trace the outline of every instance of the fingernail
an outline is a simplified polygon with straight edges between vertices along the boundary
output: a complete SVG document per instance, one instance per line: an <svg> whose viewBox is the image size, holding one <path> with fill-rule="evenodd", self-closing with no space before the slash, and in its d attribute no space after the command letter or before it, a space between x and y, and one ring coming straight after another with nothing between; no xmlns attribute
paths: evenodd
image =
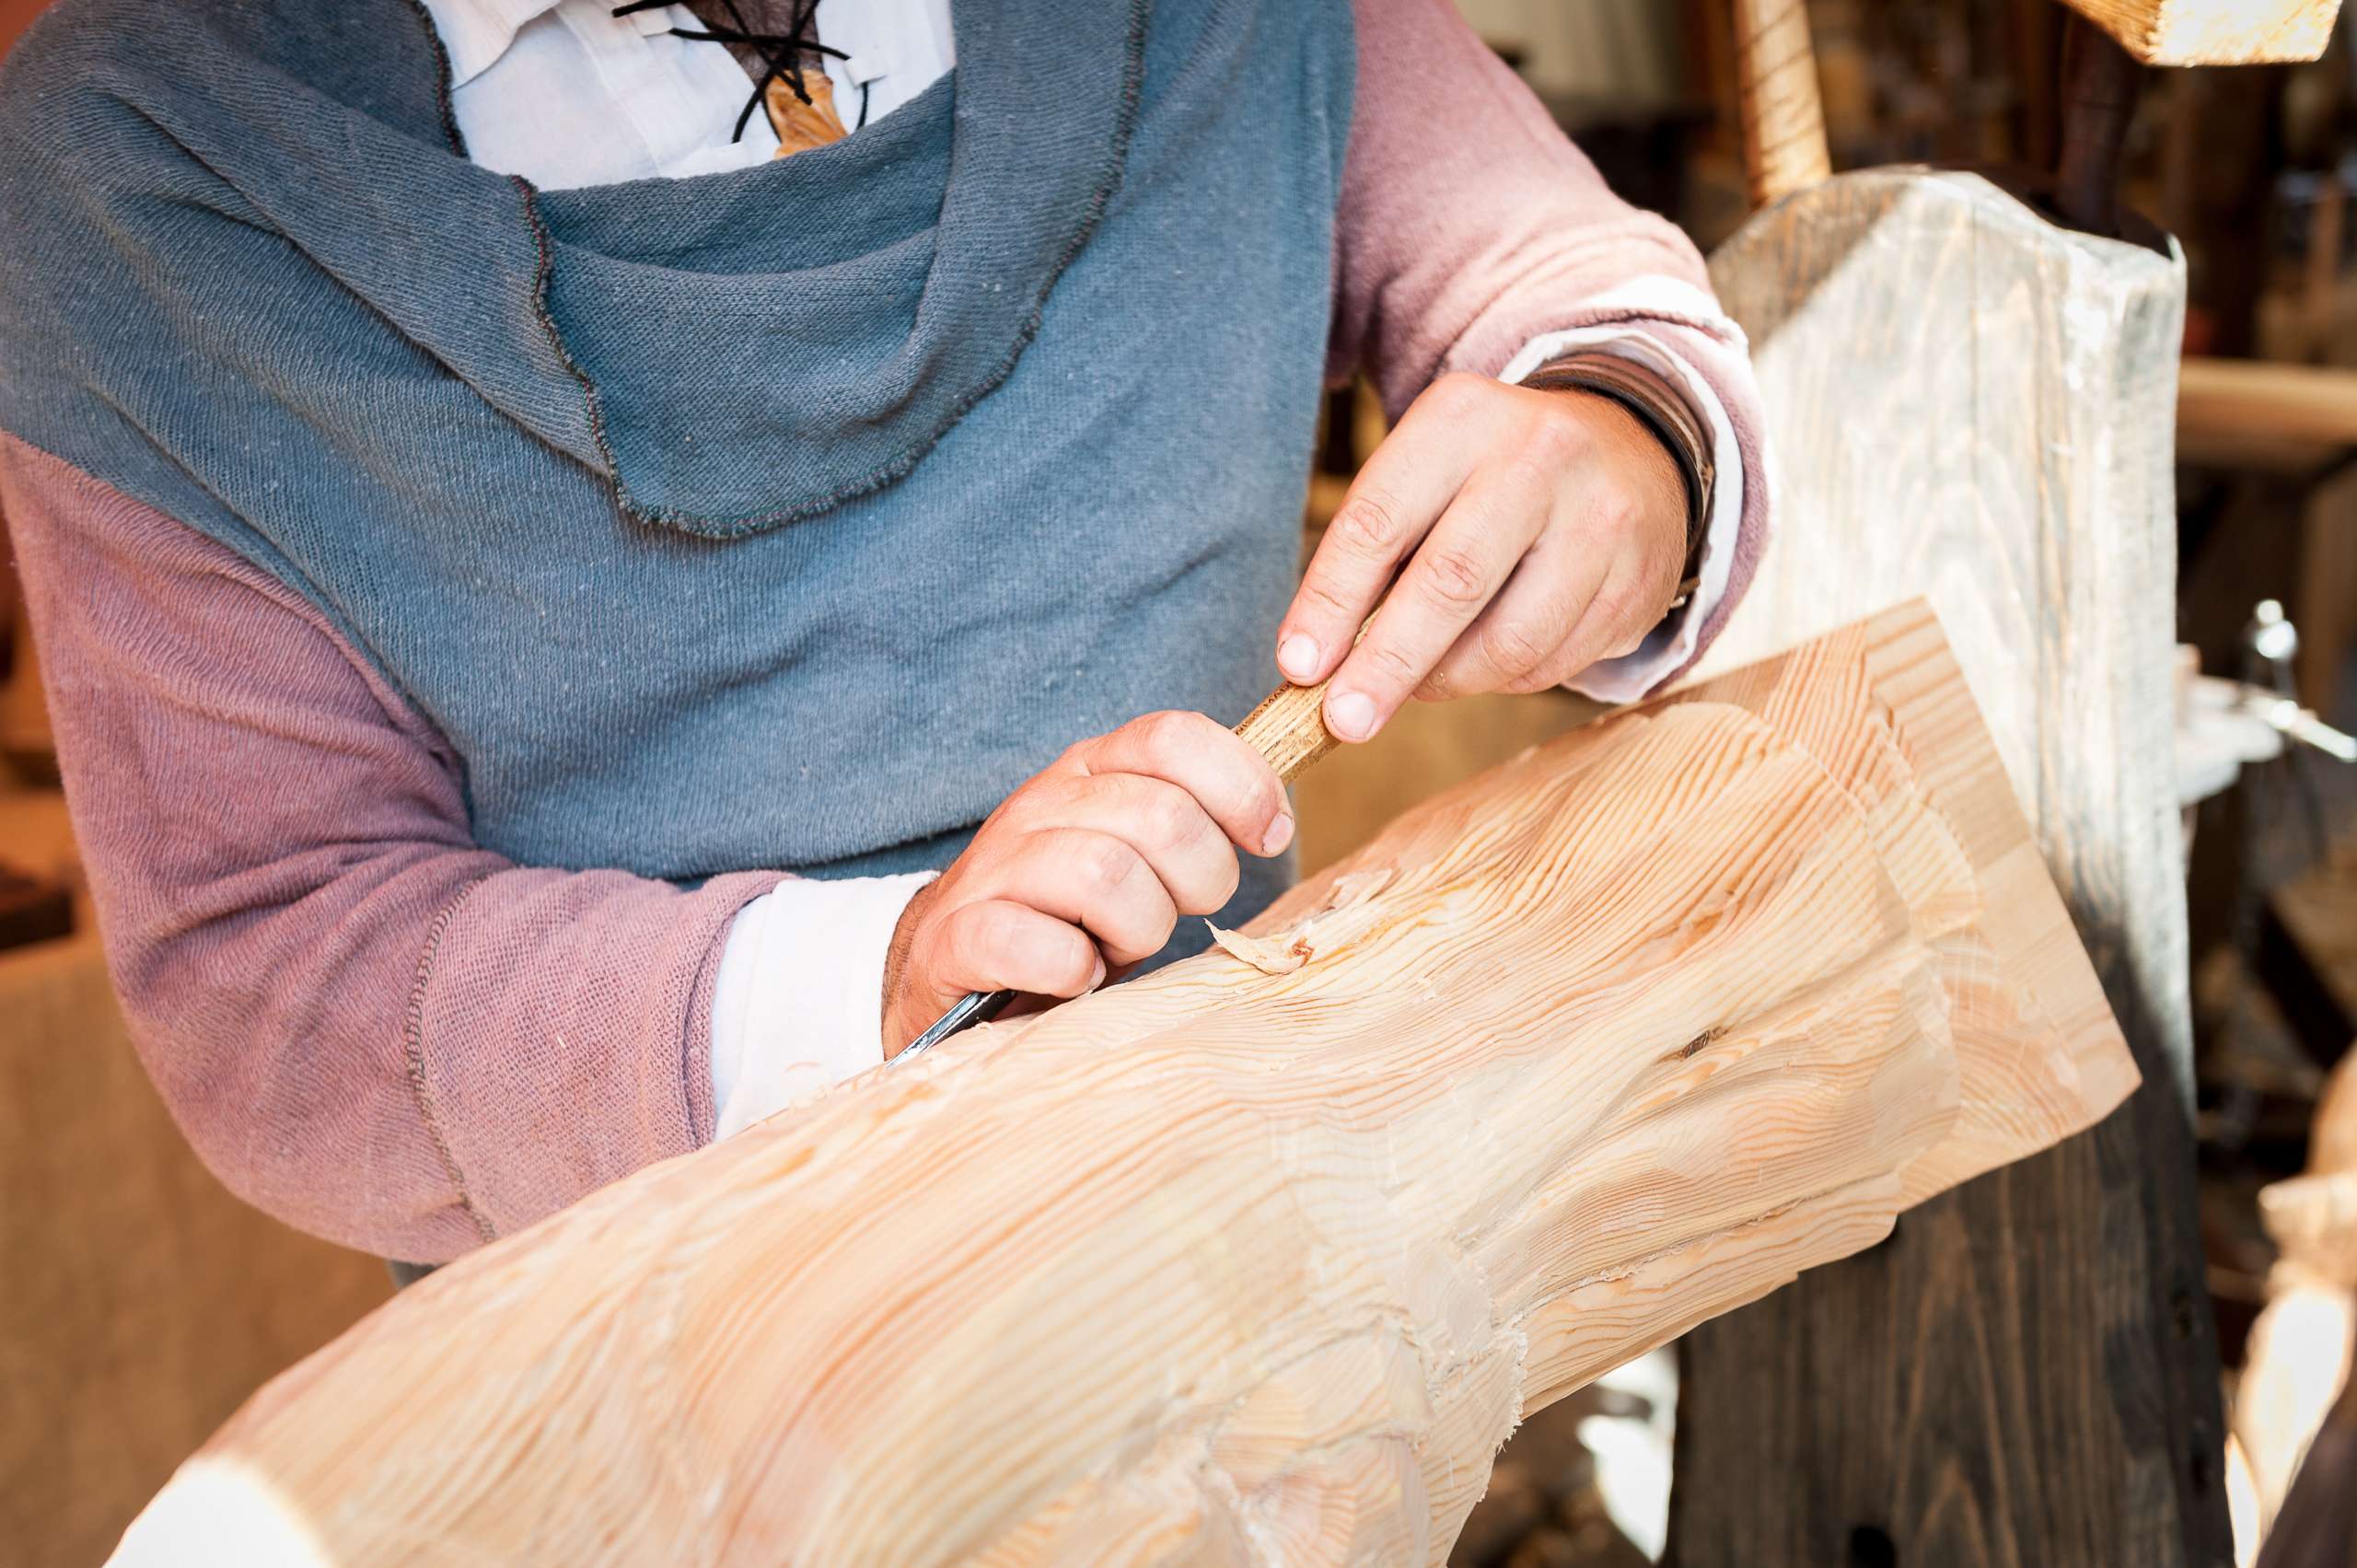
<svg viewBox="0 0 2357 1568"><path fill-rule="evenodd" d="M1335 735L1347 741L1364 740L1373 731L1376 721L1375 704L1369 697L1358 692L1343 692L1329 695L1326 706L1326 723Z"/></svg>
<svg viewBox="0 0 2357 1568"><path fill-rule="evenodd" d="M1087 992L1094 992L1104 983L1108 970L1103 958L1100 953L1097 958L1093 975L1086 988Z"/></svg>
<svg viewBox="0 0 2357 1568"><path fill-rule="evenodd" d="M1283 672L1292 680L1304 683L1314 679L1318 662L1318 644L1306 634L1295 633L1283 640L1278 652L1278 662Z"/></svg>
<svg viewBox="0 0 2357 1568"><path fill-rule="evenodd" d="M1290 812L1280 812L1264 837L1260 854L1264 856L1271 857L1280 854L1293 840L1295 830L1295 819Z"/></svg>

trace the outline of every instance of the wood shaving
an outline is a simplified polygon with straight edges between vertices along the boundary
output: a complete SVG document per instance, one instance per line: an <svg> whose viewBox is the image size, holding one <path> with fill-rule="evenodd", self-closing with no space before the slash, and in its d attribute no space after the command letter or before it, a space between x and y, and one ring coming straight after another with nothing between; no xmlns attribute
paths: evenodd
<svg viewBox="0 0 2357 1568"><path fill-rule="evenodd" d="M1217 947L1267 974L1287 974L1297 970L1316 956L1318 947L1312 937L1318 922L1328 915L1364 905L1391 883L1397 876L1396 867L1379 866L1351 872L1337 877L1323 907L1291 928L1265 936L1252 936L1205 922Z"/></svg>
<svg viewBox="0 0 2357 1568"><path fill-rule="evenodd" d="M1285 974L1300 970L1314 953L1309 942L1309 923L1305 922L1299 929L1266 937L1255 937L1206 922L1213 941L1224 950L1267 974Z"/></svg>

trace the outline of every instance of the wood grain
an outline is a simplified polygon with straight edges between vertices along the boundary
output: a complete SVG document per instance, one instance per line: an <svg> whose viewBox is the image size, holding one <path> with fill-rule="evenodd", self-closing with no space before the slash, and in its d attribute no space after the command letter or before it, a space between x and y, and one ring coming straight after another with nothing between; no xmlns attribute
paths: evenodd
<svg viewBox="0 0 2357 1568"><path fill-rule="evenodd" d="M1892 600L1928 594L1938 611L2044 857L2135 1051L2146 1087L2091 1134L1911 1211L1891 1242L1689 1336L1678 1442L1679 1474L1711 1477L1673 1495L1672 1553L1690 1564L1990 1564L2223 1562L2229 1547L2219 1469L2223 1431L2193 1200L2183 879L2171 761L2174 521L2170 439L2184 277L2175 256L2060 229L1976 176L1880 169L1840 176L1758 216L1713 259L1713 284L1751 338L1779 459L1781 534L1712 664L1739 661Z"/></svg>
<svg viewBox="0 0 2357 1568"><path fill-rule="evenodd" d="M1322 704L1329 682L1306 686L1285 685L1273 690L1235 729L1271 767L1287 784L1340 744L1322 721Z"/></svg>
<svg viewBox="0 0 2357 1568"><path fill-rule="evenodd" d="M1643 1348L1886 1235L1898 1208L2096 1121L2132 1088L2134 1071L1934 620L1918 604L1669 700L1607 717L1416 807L1364 849L1290 892L1248 929L1306 958L1278 974L1216 951L1029 1019L982 1028L700 1153L652 1168L435 1274L264 1391L184 1469L125 1539L119 1562L188 1562L200 1545L238 1562L1439 1562L1486 1481L1492 1455L1523 1416Z"/></svg>
<svg viewBox="0 0 2357 1568"><path fill-rule="evenodd" d="M2108 32L2140 61L2152 65L2235 64L2315 60L2323 53L2340 8L2340 0L2064 0Z"/></svg>
<svg viewBox="0 0 2357 1568"><path fill-rule="evenodd" d="M1737 57L1738 96L1749 198L1757 209L1827 179L1830 165L1816 64L1804 0L1733 0Z"/></svg>

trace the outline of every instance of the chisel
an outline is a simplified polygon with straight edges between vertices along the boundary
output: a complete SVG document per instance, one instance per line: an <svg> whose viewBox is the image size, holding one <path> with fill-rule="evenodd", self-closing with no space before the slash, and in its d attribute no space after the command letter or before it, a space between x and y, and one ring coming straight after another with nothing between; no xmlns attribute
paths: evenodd
<svg viewBox="0 0 2357 1568"><path fill-rule="evenodd" d="M1286 785L1339 743L1323 724L1322 708L1326 682L1309 686L1283 685L1275 690L1237 726L1234 732L1251 745ZM1011 1003L1015 993L1003 991L971 993L958 1001L893 1060L904 1061L970 1026L993 1019Z"/></svg>

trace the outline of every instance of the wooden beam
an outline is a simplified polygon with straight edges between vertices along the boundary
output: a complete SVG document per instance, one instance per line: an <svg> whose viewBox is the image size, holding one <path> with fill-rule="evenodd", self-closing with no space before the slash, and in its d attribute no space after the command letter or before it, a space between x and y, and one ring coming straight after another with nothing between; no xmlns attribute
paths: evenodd
<svg viewBox="0 0 2357 1568"><path fill-rule="evenodd" d="M2188 357L2180 365L2177 420L2182 444L2207 452L2228 452L2243 442L2267 449L2293 443L2331 449L2357 448L2357 370L2263 361Z"/></svg>
<svg viewBox="0 0 2357 1568"><path fill-rule="evenodd" d="M1816 63L1804 0L1733 0L1739 101L1748 193L1753 208L1763 207L1827 179L1830 167Z"/></svg>
<svg viewBox="0 0 2357 1568"><path fill-rule="evenodd" d="M2328 41L2340 0L2065 0L2073 7L2110 32L2137 60L2151 65L2190 66L2307 61L2319 58Z"/></svg>
<svg viewBox="0 0 2357 1568"><path fill-rule="evenodd" d="M1883 169L1840 176L1757 217L1713 259L1713 285L1750 336L1779 461L1781 534L1713 661L1738 661L1898 597L1931 596L2147 1081L2128 1109L2080 1138L1910 1212L1890 1243L1689 1335L1678 1435L1679 1476L1709 1478L1673 1492L1672 1546L1686 1562L1798 1568L1834 1562L2211 1564L2227 1552L2217 1366L2194 1206L2184 893L2173 765L2174 509L2171 439L2185 280L2173 255L2059 228L1977 176Z"/></svg>
<svg viewBox="0 0 2357 1568"><path fill-rule="evenodd" d="M1492 1456L1521 1417L1691 1324L1885 1236L1898 1209L2095 1121L2131 1090L2134 1070L1934 620L1919 604L1564 738L1413 809L1366 847L1285 896L1236 946L1026 1020L981 1028L697 1154L653 1168L437 1273L264 1391L180 1472L126 1539L118 1562L1440 1562L1487 1479Z"/></svg>

